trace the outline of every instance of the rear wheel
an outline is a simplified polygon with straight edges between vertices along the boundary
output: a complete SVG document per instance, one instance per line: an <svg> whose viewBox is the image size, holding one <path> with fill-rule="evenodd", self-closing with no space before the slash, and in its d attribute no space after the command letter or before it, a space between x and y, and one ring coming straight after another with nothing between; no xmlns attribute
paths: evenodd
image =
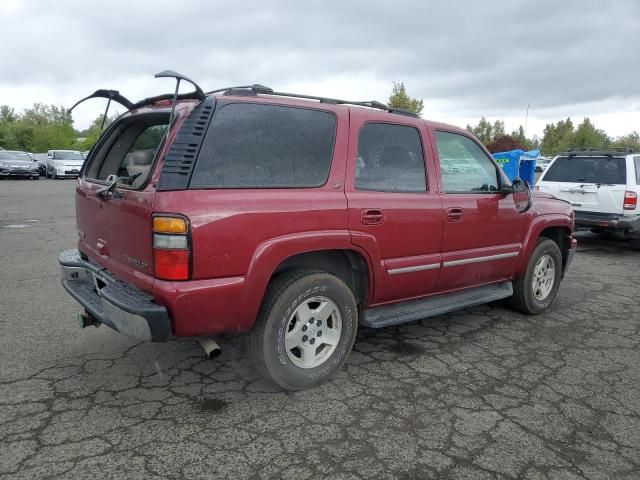
<svg viewBox="0 0 640 480"><path fill-rule="evenodd" d="M342 366L353 346L357 328L357 306L352 292L344 282L335 276L323 271L309 270L297 270L282 274L274 279L268 289L257 322L249 336L249 354L261 374L286 390L300 390L321 384L328 380L332 374Z"/></svg>
<svg viewBox="0 0 640 480"><path fill-rule="evenodd" d="M530 258L525 271L514 283L514 293L511 299L511 307L525 314L538 314L543 312L551 305L557 294L562 273L562 256L559 246L553 240L546 238L540 238Z"/></svg>
<svg viewBox="0 0 640 480"><path fill-rule="evenodd" d="M640 238L632 238L630 241L630 245L633 250L640 251Z"/></svg>

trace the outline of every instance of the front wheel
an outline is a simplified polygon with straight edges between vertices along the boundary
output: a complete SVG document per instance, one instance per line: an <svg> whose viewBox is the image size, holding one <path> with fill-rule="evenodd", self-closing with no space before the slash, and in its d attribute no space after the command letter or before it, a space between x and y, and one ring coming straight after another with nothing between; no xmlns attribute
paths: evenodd
<svg viewBox="0 0 640 480"><path fill-rule="evenodd" d="M540 238L529 260L525 271L514 283L514 293L511 299L511 306L522 313L534 315L542 313L551 305L557 294L562 273L562 255L558 244L551 239Z"/></svg>
<svg viewBox="0 0 640 480"><path fill-rule="evenodd" d="M269 287L255 326L249 335L249 354L261 374L286 390L299 390L325 383L334 372L342 366L354 344L358 321L356 301L349 287L337 277L324 271L308 270L298 270L280 274Z"/></svg>

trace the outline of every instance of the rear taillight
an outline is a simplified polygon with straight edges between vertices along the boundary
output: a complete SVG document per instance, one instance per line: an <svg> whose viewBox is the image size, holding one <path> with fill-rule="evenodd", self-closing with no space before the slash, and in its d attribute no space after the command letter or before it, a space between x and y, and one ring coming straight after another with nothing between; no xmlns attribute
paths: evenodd
<svg viewBox="0 0 640 480"><path fill-rule="evenodd" d="M153 217L153 237L154 271L156 278L166 280L188 280L190 277L191 249L189 231L189 224L187 219L182 217L165 215L157 215Z"/></svg>
<svg viewBox="0 0 640 480"><path fill-rule="evenodd" d="M630 191L626 191L624 197L623 209L626 210L635 210L637 206L637 203L638 197L637 193Z"/></svg>

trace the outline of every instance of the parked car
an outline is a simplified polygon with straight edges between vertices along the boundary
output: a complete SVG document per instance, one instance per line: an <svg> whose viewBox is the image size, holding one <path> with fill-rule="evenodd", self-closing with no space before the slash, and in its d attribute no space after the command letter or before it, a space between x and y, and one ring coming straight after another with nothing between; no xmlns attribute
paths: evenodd
<svg viewBox="0 0 640 480"><path fill-rule="evenodd" d="M631 149L609 150L573 150L558 155L537 182L536 187L539 191L548 193L570 202L575 210L575 223L577 227L591 230L597 233L604 232L616 232L630 240L632 248L640 251L640 207L637 202L640 191L640 152L634 153Z"/></svg>
<svg viewBox="0 0 640 480"><path fill-rule="evenodd" d="M65 150L49 150L47 154L46 169L46 174L47 178L52 178L77 177L85 159L79 151Z"/></svg>
<svg viewBox="0 0 640 480"><path fill-rule="evenodd" d="M464 129L425 120L376 102L354 102L277 92L259 85L204 94L200 88L175 100L175 118L166 96L152 97L136 104L121 98L128 111L101 135L79 179L76 194L78 248L60 253L62 285L85 309L80 319L83 326L104 324L134 338L162 342L174 337L209 337L247 332L248 351L260 373L285 389L298 390L323 383L343 364L353 346L358 325L377 328L416 320L508 297L517 311L538 315L550 306L576 249L571 205L544 193L532 193L521 180L510 182L480 142ZM207 339L201 342L207 353L217 351L217 342ZM441 165L474 167L442 169ZM166 136L170 143L157 151Z"/></svg>
<svg viewBox="0 0 640 480"><path fill-rule="evenodd" d="M35 180L39 179L39 175L37 163L31 160L31 159L27 153L20 151L14 151L2 150L0 153L0 178L30 178Z"/></svg>
<svg viewBox="0 0 640 480"><path fill-rule="evenodd" d="M40 176L46 176L47 174L47 165L48 155L46 154L36 154L37 163Z"/></svg>
<svg viewBox="0 0 640 480"><path fill-rule="evenodd" d="M538 157L535 170L537 172L541 172L545 171L548 167L552 160L551 158L542 157Z"/></svg>

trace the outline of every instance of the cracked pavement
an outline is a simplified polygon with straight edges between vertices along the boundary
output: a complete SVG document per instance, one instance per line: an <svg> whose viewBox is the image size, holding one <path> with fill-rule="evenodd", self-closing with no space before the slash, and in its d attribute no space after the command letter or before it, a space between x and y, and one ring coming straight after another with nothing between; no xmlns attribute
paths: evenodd
<svg viewBox="0 0 640 480"><path fill-rule="evenodd" d="M382 330L361 329L347 365L330 383L310 391L287 394L267 384L254 373L238 339L220 342L224 352L217 360L205 360L195 340L187 339L161 344L137 343L104 327L80 330L74 318L80 307L64 292L58 280L57 253L75 244L74 181L0 181L0 329L0 479L71 478L208 479L212 478L375 479L441 478L462 479L640 479L640 255L623 242L579 234L580 250L551 310L543 316L526 317L494 304Z"/></svg>

